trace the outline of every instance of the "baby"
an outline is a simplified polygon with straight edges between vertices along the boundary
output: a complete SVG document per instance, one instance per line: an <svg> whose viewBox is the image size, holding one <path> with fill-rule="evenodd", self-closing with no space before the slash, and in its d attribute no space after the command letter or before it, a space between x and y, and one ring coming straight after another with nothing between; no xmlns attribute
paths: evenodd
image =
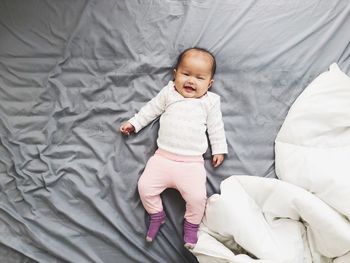
<svg viewBox="0 0 350 263"><path fill-rule="evenodd" d="M192 249L197 242L197 236L198 228L204 213L206 202L206 173L204 165L203 155L208 147L206 132L209 138L213 156L212 161L213 166L217 167L222 163L227 152L227 146L220 104L220 96L208 91L214 82L213 78L216 68L216 61L214 56L207 50L200 48L189 48L180 54L173 72L174 80L170 82L132 118L120 127L120 131L126 135L139 131L159 116L161 116L157 142L158 149L148 162L138 182L138 189L143 206L150 216L150 222L146 239L149 243L154 239L160 227L165 221L166 216L164 212L160 195L166 188L173 188L178 190L186 202L186 211L184 217L184 241L186 249Z"/></svg>

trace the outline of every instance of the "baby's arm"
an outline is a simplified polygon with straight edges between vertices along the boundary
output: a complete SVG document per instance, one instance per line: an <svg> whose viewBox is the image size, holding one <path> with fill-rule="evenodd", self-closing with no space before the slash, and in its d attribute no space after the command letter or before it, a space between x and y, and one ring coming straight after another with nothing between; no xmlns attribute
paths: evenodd
<svg viewBox="0 0 350 263"><path fill-rule="evenodd" d="M135 116L125 123L120 127L120 131L125 135L129 135L134 132L138 133L137 132L146 126L164 112L165 108L168 87L164 87L156 96L140 109L140 110Z"/></svg>
<svg viewBox="0 0 350 263"><path fill-rule="evenodd" d="M213 158L212 159L212 165L217 168L224 160L224 155L228 153L226 139L224 128L224 124L222 118L221 108L219 96L218 99L210 110L208 114L207 123L207 127L209 139L211 145Z"/></svg>

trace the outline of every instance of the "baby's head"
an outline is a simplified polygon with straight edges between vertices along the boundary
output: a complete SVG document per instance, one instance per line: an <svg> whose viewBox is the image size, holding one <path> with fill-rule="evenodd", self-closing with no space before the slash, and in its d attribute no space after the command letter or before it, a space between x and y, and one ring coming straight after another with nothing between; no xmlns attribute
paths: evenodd
<svg viewBox="0 0 350 263"><path fill-rule="evenodd" d="M215 73L216 67L216 62L215 58L212 53L211 53L205 49L195 47L187 49L180 54L177 61L174 71L174 76L175 88L183 97L188 98L199 98L203 96L208 90L212 85L214 80L213 77Z"/></svg>

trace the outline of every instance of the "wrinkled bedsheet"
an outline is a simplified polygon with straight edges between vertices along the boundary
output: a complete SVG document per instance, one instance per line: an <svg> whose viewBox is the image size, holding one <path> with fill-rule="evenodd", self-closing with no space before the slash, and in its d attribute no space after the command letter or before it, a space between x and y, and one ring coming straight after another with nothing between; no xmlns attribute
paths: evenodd
<svg viewBox="0 0 350 263"><path fill-rule="evenodd" d="M276 173L281 180L248 176L232 176L221 183L221 194L215 194L209 198L204 219L200 229L199 241L193 252L201 262L226 262L239 263L258 262L291 263L350 263L350 212L349 208L350 192L349 162L350 150L350 78L340 70L337 64L332 64L329 69L311 82L293 104L276 138Z"/></svg>
<svg viewBox="0 0 350 263"><path fill-rule="evenodd" d="M208 176L207 184L208 196L219 192L221 182L233 174L246 174L267 178L276 178L274 148L276 137L291 105L308 84L335 61L345 73L350 73L350 4L348 0L309 0L305 1L269 0L246 1L232 0L156 0L152 1L102 0L25 0L1 0L0 5L0 262L8 263L29 262L104 262L197 262L196 258L183 247L182 230L184 203L179 194L171 189L163 193L164 206L169 217L153 245L146 244L144 240L148 220L137 193L136 184L146 162L156 149L157 119L136 136L124 137L118 132L120 123L128 119L172 78L172 68L180 51L191 46L206 47L216 55L218 66L212 91L222 97L222 110L230 153L221 167L213 169L210 163L210 148L204 157Z"/></svg>

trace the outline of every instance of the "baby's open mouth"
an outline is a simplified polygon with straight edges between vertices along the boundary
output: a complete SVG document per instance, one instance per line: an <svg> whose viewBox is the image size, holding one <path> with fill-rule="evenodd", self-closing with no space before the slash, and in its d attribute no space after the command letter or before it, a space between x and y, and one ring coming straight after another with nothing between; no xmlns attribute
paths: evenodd
<svg viewBox="0 0 350 263"><path fill-rule="evenodd" d="M184 86L184 88L187 92L191 92L195 91L195 88L194 88L190 86Z"/></svg>

